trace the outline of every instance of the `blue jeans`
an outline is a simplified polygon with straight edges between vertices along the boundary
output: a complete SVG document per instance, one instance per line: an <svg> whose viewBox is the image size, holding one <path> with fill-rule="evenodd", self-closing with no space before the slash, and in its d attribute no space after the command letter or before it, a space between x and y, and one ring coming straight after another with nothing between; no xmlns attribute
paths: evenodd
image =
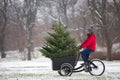
<svg viewBox="0 0 120 80"><path fill-rule="evenodd" d="M89 59L89 55L93 52L95 51L88 48L87 48L85 49L81 52L83 61L85 62L89 62L88 57Z"/></svg>

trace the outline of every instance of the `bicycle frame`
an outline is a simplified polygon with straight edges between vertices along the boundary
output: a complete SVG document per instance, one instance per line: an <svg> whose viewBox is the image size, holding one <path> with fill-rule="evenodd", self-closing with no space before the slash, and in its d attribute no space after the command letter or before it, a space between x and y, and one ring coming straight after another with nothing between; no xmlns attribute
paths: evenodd
<svg viewBox="0 0 120 80"><path fill-rule="evenodd" d="M85 71L84 67L82 70L81 68L84 66L84 62L83 65L82 65L78 67L73 69L73 72L80 72ZM80 53L78 53L78 55L75 62L76 62L75 65L75 67L79 59L80 55ZM94 68L98 68L97 67L94 63L93 64L89 58L90 62L88 65L92 64L94 67ZM90 66L87 68L92 68ZM80 68L81 70L79 70Z"/></svg>

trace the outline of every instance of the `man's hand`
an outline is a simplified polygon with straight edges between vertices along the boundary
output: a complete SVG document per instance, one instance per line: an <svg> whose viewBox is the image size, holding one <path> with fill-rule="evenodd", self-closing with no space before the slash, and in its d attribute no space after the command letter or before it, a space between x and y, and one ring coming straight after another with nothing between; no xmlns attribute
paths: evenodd
<svg viewBox="0 0 120 80"><path fill-rule="evenodd" d="M83 48L82 47L81 45L77 47L78 50Z"/></svg>

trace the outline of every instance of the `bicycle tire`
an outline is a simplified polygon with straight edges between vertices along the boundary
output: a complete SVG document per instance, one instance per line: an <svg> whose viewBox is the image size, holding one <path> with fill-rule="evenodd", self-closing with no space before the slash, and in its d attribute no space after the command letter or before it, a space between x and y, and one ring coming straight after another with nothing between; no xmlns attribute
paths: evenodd
<svg viewBox="0 0 120 80"><path fill-rule="evenodd" d="M105 71L105 66L103 62L99 59L94 59L90 61L98 67L96 68L91 66L93 66L91 63L89 66L90 68L89 73L93 76L101 76ZM97 72L94 71L98 71L100 67L103 67L99 70L101 71L97 73ZM99 63L99 64L98 65L98 63Z"/></svg>
<svg viewBox="0 0 120 80"><path fill-rule="evenodd" d="M63 63L61 66L60 70L58 72L59 75L64 76L71 76L71 75L73 71L73 66L71 64L67 63Z"/></svg>

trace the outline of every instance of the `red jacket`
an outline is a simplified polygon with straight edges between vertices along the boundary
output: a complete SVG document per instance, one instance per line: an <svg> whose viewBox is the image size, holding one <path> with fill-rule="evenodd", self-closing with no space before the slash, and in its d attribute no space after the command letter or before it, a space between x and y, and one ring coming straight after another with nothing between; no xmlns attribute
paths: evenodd
<svg viewBox="0 0 120 80"><path fill-rule="evenodd" d="M96 36L97 35L93 34L92 35L87 37L85 41L81 44L82 48L90 48L90 49L95 51L96 49Z"/></svg>

